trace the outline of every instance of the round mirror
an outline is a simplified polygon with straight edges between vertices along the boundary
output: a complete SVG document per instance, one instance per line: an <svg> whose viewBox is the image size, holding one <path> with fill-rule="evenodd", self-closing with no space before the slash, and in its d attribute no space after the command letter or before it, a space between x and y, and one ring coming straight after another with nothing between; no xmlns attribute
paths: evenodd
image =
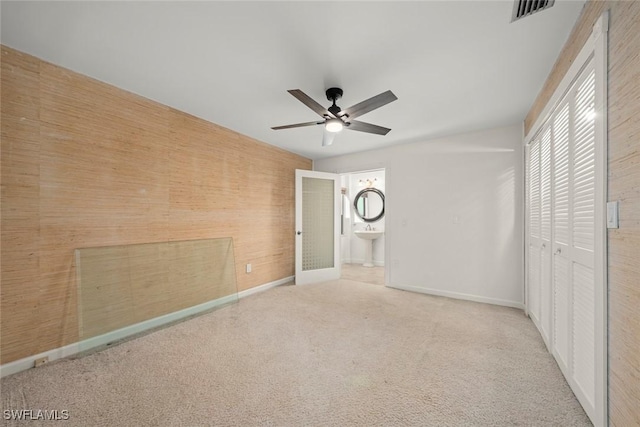
<svg viewBox="0 0 640 427"><path fill-rule="evenodd" d="M374 222L379 220L384 216L385 210L385 200L383 192L375 188L365 188L357 194L354 200L355 214L365 222Z"/></svg>

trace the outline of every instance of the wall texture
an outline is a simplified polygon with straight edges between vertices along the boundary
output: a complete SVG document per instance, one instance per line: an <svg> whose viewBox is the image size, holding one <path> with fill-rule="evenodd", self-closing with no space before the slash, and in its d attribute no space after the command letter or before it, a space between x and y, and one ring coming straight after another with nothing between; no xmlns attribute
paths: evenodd
<svg viewBox="0 0 640 427"><path fill-rule="evenodd" d="M609 410L610 426L621 426L640 425L640 310L640 92L640 1L589 1L585 6L584 10L542 90L526 118L525 127L528 132L590 34L594 23L604 10L610 10L609 35L608 116L608 200L618 200L620 204L620 228L608 231L609 331Z"/></svg>
<svg viewBox="0 0 640 427"><path fill-rule="evenodd" d="M294 169L310 169L311 161L178 111L3 46L1 52L2 70L1 231L1 363L8 362L78 341L77 302L74 263L74 248L222 237L233 237L239 291L292 275L294 271ZM252 263L253 273L245 274L245 263Z"/></svg>
<svg viewBox="0 0 640 427"><path fill-rule="evenodd" d="M385 168L386 206L385 226L387 283L391 286L418 291L508 305L519 306L523 303L523 251L522 225L523 211L522 130L521 126L512 126L404 145L314 161L314 170L340 173Z"/></svg>

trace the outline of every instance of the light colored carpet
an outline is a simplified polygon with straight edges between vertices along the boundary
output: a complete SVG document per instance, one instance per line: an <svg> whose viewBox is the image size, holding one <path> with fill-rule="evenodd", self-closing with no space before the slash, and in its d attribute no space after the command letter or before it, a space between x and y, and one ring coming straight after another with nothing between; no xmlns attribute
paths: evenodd
<svg viewBox="0 0 640 427"><path fill-rule="evenodd" d="M365 267L360 264L342 264L341 273L341 278L343 279L359 281L361 282L384 286L384 279L385 271L384 267L377 266L373 267Z"/></svg>
<svg viewBox="0 0 640 427"><path fill-rule="evenodd" d="M422 295L346 280L315 285L283 286L243 299L239 303L75 360L63 360L2 379L2 409L68 409L70 421L58 421L56 425L91 426L513 426L584 426L590 424L532 324L520 310Z"/></svg>

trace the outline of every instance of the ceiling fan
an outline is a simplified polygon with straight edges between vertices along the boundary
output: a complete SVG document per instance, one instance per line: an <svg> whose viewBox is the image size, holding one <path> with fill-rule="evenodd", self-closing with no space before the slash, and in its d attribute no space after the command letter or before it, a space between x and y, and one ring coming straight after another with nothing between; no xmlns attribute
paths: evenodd
<svg viewBox="0 0 640 427"><path fill-rule="evenodd" d="M272 130L277 130L316 125L325 125L325 130L322 145L327 146L332 144L335 137L343 128L381 135L386 135L391 129L359 121L353 119L398 99L390 90L368 99L343 110L335 102L343 96L343 89L333 87L326 90L327 99L333 103L330 107L325 108L299 89L288 90L288 92L312 110L321 116L323 120L273 127Z"/></svg>

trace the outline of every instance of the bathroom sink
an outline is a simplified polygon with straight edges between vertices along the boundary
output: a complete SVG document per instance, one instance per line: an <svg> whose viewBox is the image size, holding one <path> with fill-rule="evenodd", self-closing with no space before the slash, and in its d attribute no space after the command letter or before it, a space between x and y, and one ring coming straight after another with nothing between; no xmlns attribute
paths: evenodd
<svg viewBox="0 0 640 427"><path fill-rule="evenodd" d="M354 231L357 237L367 240L374 240L380 237L384 234L384 232L380 230L357 230L359 231Z"/></svg>
<svg viewBox="0 0 640 427"><path fill-rule="evenodd" d="M357 230L359 231L354 231L355 235L361 239L366 240L363 243L365 247L365 261L363 264L364 267L374 267L373 258L373 246L374 240L382 236L384 232L380 230Z"/></svg>

